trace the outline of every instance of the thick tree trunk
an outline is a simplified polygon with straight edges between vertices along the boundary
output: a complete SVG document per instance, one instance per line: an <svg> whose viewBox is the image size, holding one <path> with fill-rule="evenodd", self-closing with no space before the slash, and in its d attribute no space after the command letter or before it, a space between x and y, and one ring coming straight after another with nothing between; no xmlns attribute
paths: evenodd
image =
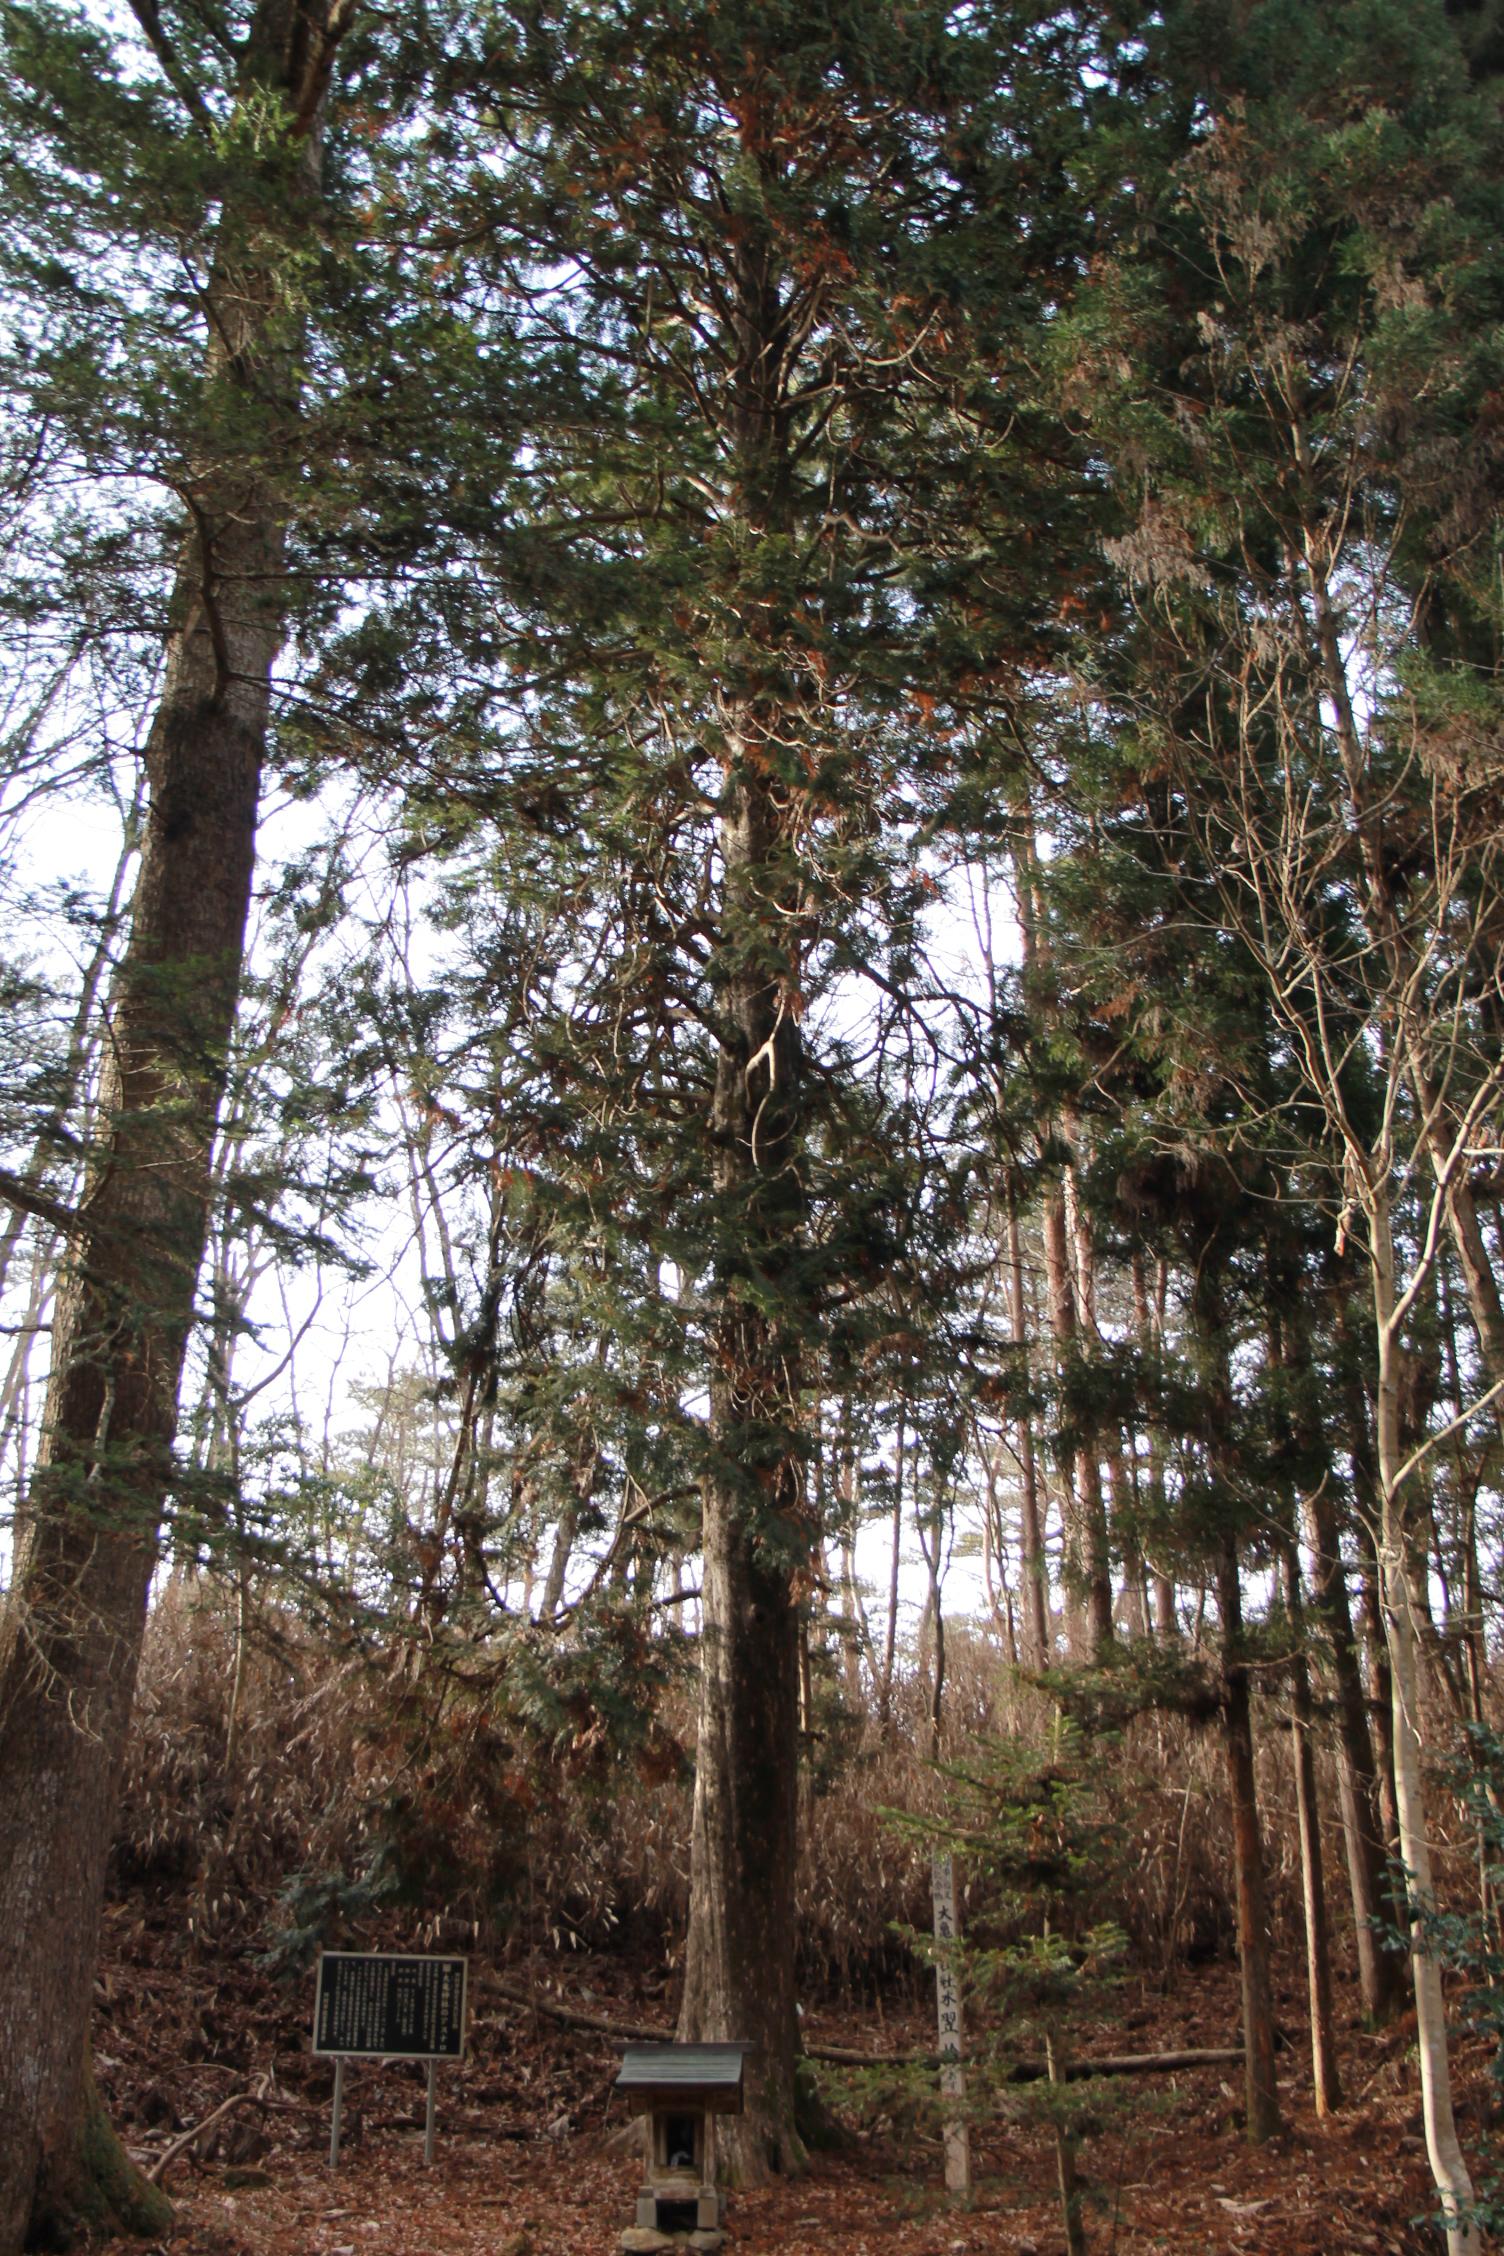
<svg viewBox="0 0 1504 2256"><path fill-rule="evenodd" d="M88 2078L88 2025L106 1864L162 1511L171 1482L178 1390L207 1223L212 1148L241 973L272 665L283 632L282 521L261 469L234 469L222 453L205 464L176 592L174 633L161 702L147 744L148 809L129 937L113 990L96 1137L58 1300L43 1440L0 1632L0 2243L13 2256L27 2238L110 2220L160 2229L161 2217L111 2135ZM276 276L257 251L260 222L226 210L210 292L216 306L210 362L217 386L247 387L254 427L290 367ZM316 180L317 121L332 43L284 0L267 0L247 45L247 92L278 91L299 121L293 196L310 201Z"/></svg>
<svg viewBox="0 0 1504 2256"><path fill-rule="evenodd" d="M77 2136L103 1879L162 1506L169 1485L178 1388L206 1222L210 1149L235 1001L251 873L272 637L247 632L236 681L219 686L202 620L186 630L148 752L153 794L130 939L112 1002L112 1048L102 1103L101 1151L90 1175L57 1315L43 1446L0 1643L0 1929L10 1945L8 1977L0 1985L0 2183L7 2187L0 2250L16 2245L34 2194L45 2211L79 2205Z"/></svg>
<svg viewBox="0 0 1504 2256"><path fill-rule="evenodd" d="M731 2178L749 2184L803 2160L795 2119L795 1907L799 1758L799 1610L796 1578L807 1570L815 1537L805 1499L800 1393L801 1343L779 1310L787 1273L805 1237L804 1195L797 1170L801 1061L795 1006L797 976L768 886L778 828L773 796L742 745L726 785L722 822L726 969L712 1121L720 1236L713 1274L710 1467L704 1484L701 1695L692 1827L690 1919L680 2029L685 2039L744 2040L757 2047L749 2064L747 2112L718 2133L718 2151Z"/></svg>
<svg viewBox="0 0 1504 2256"><path fill-rule="evenodd" d="M771 2169L791 2169L802 2157L794 2122L794 2065L798 2044L794 1967L799 1738L798 1616L787 1566L758 1542L738 1477L707 1483L704 1506L701 1687L693 1816L690 1927L680 2032L685 2039L746 2041L758 2048L749 2062L747 2114L718 2131L718 2153L733 2182L759 2182Z"/></svg>

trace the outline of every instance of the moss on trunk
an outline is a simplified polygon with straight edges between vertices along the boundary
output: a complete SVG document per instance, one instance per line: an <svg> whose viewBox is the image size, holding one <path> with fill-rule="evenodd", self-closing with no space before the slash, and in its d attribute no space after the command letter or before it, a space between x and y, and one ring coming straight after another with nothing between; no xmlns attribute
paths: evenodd
<svg viewBox="0 0 1504 2256"><path fill-rule="evenodd" d="M101 2239L121 2233L145 2238L165 2235L174 2220L171 2205L162 2189L149 2182L127 2153L111 2123L90 2071L84 2079L77 2132L69 2153L42 2175L26 2241L28 2250L64 2251L84 2239Z"/></svg>

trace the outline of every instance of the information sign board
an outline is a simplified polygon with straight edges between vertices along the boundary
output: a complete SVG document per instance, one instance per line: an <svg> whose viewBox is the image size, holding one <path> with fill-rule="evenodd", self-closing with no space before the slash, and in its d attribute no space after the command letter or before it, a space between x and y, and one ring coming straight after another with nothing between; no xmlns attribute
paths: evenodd
<svg viewBox="0 0 1504 2256"><path fill-rule="evenodd" d="M325 1951L319 1960L314 2022L314 2051L319 2054L425 2058L456 2058L463 2054L468 1960L456 1958Z"/></svg>

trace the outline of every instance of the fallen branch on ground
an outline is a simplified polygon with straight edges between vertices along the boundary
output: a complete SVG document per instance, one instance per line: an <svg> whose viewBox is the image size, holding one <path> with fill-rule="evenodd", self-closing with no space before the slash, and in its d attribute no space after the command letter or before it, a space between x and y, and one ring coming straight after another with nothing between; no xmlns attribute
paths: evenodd
<svg viewBox="0 0 1504 2256"><path fill-rule="evenodd" d="M491 1985L511 2002L553 2018L566 2025L601 2033L625 2041L670 2042L675 2034L671 2029L619 2022L563 2004L500 1978L493 1978Z"/></svg>
<svg viewBox="0 0 1504 2256"><path fill-rule="evenodd" d="M219 2104L204 2118L174 2140L144 2173L148 2183L159 2183L171 2163L187 2150L222 2117L240 2104L266 2105L264 2078L262 2085L254 2090L247 2089L232 2094Z"/></svg>
<svg viewBox="0 0 1504 2256"><path fill-rule="evenodd" d="M1066 2071L1070 2079L1096 2075L1149 2073L1232 2064L1244 2060L1242 2046L1218 2048L1193 2048L1147 2055L1119 2055L1073 2060ZM501 1979L493 1985L510 2001L572 2026L607 2035L621 2042L672 2042L676 2033L668 2028L619 2022L569 2006ZM939 2067L938 2055L930 2053L875 2055L846 2047L808 2043L804 2049L808 2058L829 2064L868 2068ZM1004 2076L1009 2083L1045 2080L1049 2071L1043 2059L1014 2062Z"/></svg>

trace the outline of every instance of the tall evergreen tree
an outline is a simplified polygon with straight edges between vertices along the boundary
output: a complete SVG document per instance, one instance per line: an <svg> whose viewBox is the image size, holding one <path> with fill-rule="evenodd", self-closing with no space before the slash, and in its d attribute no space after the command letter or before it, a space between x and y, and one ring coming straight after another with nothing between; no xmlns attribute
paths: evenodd
<svg viewBox="0 0 1504 2256"><path fill-rule="evenodd" d="M820 1549L807 1473L817 1380L835 1385L904 1225L904 1200L886 1196L880 1108L853 1091L862 978L901 995L929 882L920 867L923 830L965 754L949 675L988 669L999 703L1037 642L1053 569L998 563L1021 528L1037 383L1028 343L1068 285L1081 238L1065 189L1099 43L1089 11L731 5L672 0L628 10L560 4L494 11L454 74L471 89L472 193L454 224L490 279L492 326L534 371L535 446L464 518L480 576L444 629L511 686L503 779L481 729L456 729L435 767L431 835L453 837L456 796L497 820L503 881L571 902L580 947L548 1042L582 1219L640 1233L671 1272L683 1385L707 1396L697 1436L705 1624L684 2033L757 2043L752 2111L735 2141L744 2173L792 2161L799 1608ZM1008 602L972 603L977 572L1007 583ZM1006 608L1013 642L1002 652L989 627Z"/></svg>
<svg viewBox="0 0 1504 2256"><path fill-rule="evenodd" d="M1503 971L1493 902L1500 869L1495 474L1477 417L1496 380L1500 223L1497 103L1470 79L1445 9L1352 4L1309 18L1272 1L1238 19L1192 8L1166 24L1201 110L1200 126L1137 248L1105 284L1119 372L1098 392L1094 416L1131 519L1115 556L1138 593L1143 630L1133 687L1140 766L1164 780L1165 835L1207 873L1207 923L1231 932L1259 965L1306 1102L1320 1115L1338 1241L1355 1240L1367 1261L1375 1371L1375 1501L1393 1701L1396 1802L1414 1917L1411 1936L1428 2146L1454 2249L1477 2246L1471 2189L1452 2118L1443 1994L1422 1919L1433 1890L1417 1727L1417 1637L1426 1610L1417 1553L1416 1478L1430 1443L1402 1438L1404 1372L1443 1235L1453 1232L1487 1356L1491 1284L1468 1233L1467 1152L1504 1101L1497 1001Z"/></svg>
<svg viewBox="0 0 1504 2256"><path fill-rule="evenodd" d="M147 795L134 900L106 1008L109 1036L81 1194L68 1215L41 1454L18 1520L13 1577L0 1626L0 2234L6 2256L32 2235L151 2209L92 2098L86 2045L95 1949L115 1795L162 1515L173 1485L177 1398L211 1196L212 1154L240 978L276 665L291 622L327 584L316 546L349 518L349 425L329 414L315 443L303 414L317 360L312 313L342 301L358 340L369 303L333 254L332 213L370 183L358 141L330 139L335 76L361 69L378 104L386 91L348 1L257 0L242 11L136 9L137 40L54 5L6 10L4 252L13 301L8 404L48 436L40 456L101 498L53 520L76 587L89 587L96 633L166 647L142 753ZM4 592L7 621L27 627L57 596L12 576Z"/></svg>

